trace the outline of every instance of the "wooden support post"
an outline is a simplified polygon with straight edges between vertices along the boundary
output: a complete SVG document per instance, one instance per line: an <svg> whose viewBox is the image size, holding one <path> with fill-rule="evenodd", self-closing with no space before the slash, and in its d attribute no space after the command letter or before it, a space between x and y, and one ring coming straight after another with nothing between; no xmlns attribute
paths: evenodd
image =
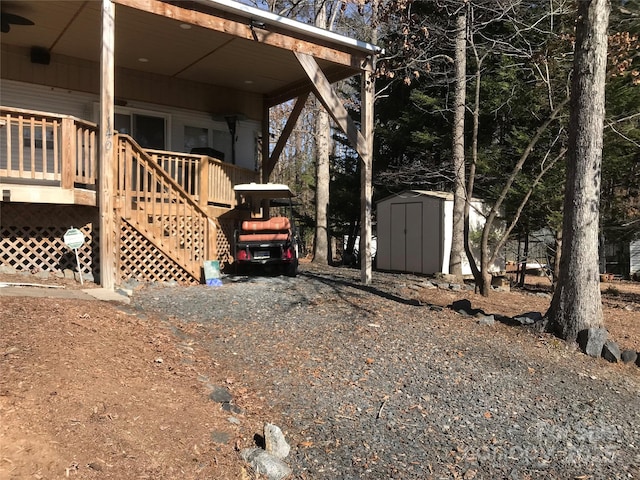
<svg viewBox="0 0 640 480"><path fill-rule="evenodd" d="M270 109L264 98L263 101L262 132L261 156L260 173L259 178L261 178L262 183L268 183L271 172L273 170L273 166L271 166L270 149Z"/></svg>
<svg viewBox="0 0 640 480"><path fill-rule="evenodd" d="M206 211L208 206L209 194L209 186L210 164L208 157L202 157L199 163L198 175L199 189L198 193L199 197L199 205Z"/></svg>
<svg viewBox="0 0 640 480"><path fill-rule="evenodd" d="M212 219L208 218L206 219L207 243L206 248L207 254L206 259L210 260L213 259L218 259L217 238L217 226Z"/></svg>
<svg viewBox="0 0 640 480"><path fill-rule="evenodd" d="M67 117L62 119L61 126L62 145L63 145L62 151L60 172L61 178L61 188L66 189L73 189L74 181L76 166L76 157L77 153L76 148L76 140L75 123L71 118Z"/></svg>
<svg viewBox="0 0 640 480"><path fill-rule="evenodd" d="M115 220L113 199L114 193L114 156L113 133L115 76L114 72L115 24L115 6L112 0L102 0L101 70L100 113L100 144L98 178L98 199L100 223L100 282L103 288L113 289L116 281Z"/></svg>
<svg viewBox="0 0 640 480"><path fill-rule="evenodd" d="M361 127L366 146L365 152L361 152L362 165L361 172L361 244L360 248L361 254L361 280L363 284L368 285L372 283L372 268L371 249L372 227L372 175L374 108L374 74L366 70L362 73L361 90Z"/></svg>
<svg viewBox="0 0 640 480"><path fill-rule="evenodd" d="M313 57L307 54L294 52L301 65L314 85L314 92L330 115L346 135L351 145L359 154L362 162L361 177L361 225L360 244L361 266L361 279L364 284L370 284L372 280L371 246L372 226L371 222L372 208L372 179L374 86L373 67L362 72L361 93L362 100L361 113L361 132L348 114L347 110L333 90L328 80ZM375 58L370 60L375 63Z"/></svg>

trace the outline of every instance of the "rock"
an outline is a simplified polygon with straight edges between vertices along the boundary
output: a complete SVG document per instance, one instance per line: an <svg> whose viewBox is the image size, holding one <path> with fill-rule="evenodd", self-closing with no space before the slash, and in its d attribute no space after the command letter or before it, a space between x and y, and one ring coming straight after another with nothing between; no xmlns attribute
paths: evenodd
<svg viewBox="0 0 640 480"><path fill-rule="evenodd" d="M211 432L211 440L215 443L221 444L225 444L229 442L232 438L232 434L228 432L216 430L216 431Z"/></svg>
<svg viewBox="0 0 640 480"><path fill-rule="evenodd" d="M17 273L16 269L8 265L0 265L0 273L3 274L15 274Z"/></svg>
<svg viewBox="0 0 640 480"><path fill-rule="evenodd" d="M457 300L452 303L451 308L455 311L464 315L469 315L472 310L471 303L468 299L464 299L460 300Z"/></svg>
<svg viewBox="0 0 640 480"><path fill-rule="evenodd" d="M512 318L516 321L522 325L530 325L542 320L544 316L539 312L528 312Z"/></svg>
<svg viewBox="0 0 640 480"><path fill-rule="evenodd" d="M133 294L133 290L124 287L120 287L115 289L115 292L119 294L124 296L131 297Z"/></svg>
<svg viewBox="0 0 640 480"><path fill-rule="evenodd" d="M632 350L624 350L621 354L621 358L622 362L626 364L633 363L637 362L638 358L638 353Z"/></svg>
<svg viewBox="0 0 640 480"><path fill-rule="evenodd" d="M605 342L602 351L602 357L608 361L612 363L616 363L620 362L621 358L620 350L617 344L613 340L609 340Z"/></svg>
<svg viewBox="0 0 640 480"><path fill-rule="evenodd" d="M434 275L435 279L440 280L447 283L461 283L461 278L454 275L441 273L437 273Z"/></svg>
<svg viewBox="0 0 640 480"><path fill-rule="evenodd" d="M461 285L456 283L453 283L449 285L449 289L452 291L461 291L462 289Z"/></svg>
<svg viewBox="0 0 640 480"><path fill-rule="evenodd" d="M477 324L482 325L491 326L495 324L495 317L492 315L488 315L482 317L478 319Z"/></svg>
<svg viewBox="0 0 640 480"><path fill-rule="evenodd" d="M266 475L269 480L283 480L293 473L292 469L284 462L280 459L269 453L259 448L249 448L241 450L240 454L244 461L250 465L257 475Z"/></svg>
<svg viewBox="0 0 640 480"><path fill-rule="evenodd" d="M63 272L63 277L66 279L71 279L75 280L75 271L70 269L64 269Z"/></svg>
<svg viewBox="0 0 640 480"><path fill-rule="evenodd" d="M224 387L214 387L213 391L209 394L209 398L214 401L220 403L231 402L232 396L228 389Z"/></svg>
<svg viewBox="0 0 640 480"><path fill-rule="evenodd" d="M236 414L242 414L244 413L241 407L238 406L228 401L224 401L226 402L222 402L222 409L225 411Z"/></svg>
<svg viewBox="0 0 640 480"><path fill-rule="evenodd" d="M603 347L608 337L608 333L606 329L602 328L590 328L578 332L577 339L578 344L581 350L586 354L593 357L600 357L602 352Z"/></svg>
<svg viewBox="0 0 640 480"><path fill-rule="evenodd" d="M267 423L264 427L265 450L269 453L280 459L285 459L288 455L290 451L290 445L287 443L281 430L278 426Z"/></svg>

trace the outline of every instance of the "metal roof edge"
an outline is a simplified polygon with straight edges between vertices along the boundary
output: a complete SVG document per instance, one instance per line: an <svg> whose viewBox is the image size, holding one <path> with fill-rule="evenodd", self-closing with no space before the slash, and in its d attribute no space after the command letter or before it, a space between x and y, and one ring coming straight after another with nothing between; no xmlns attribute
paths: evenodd
<svg viewBox="0 0 640 480"><path fill-rule="evenodd" d="M233 0L192 0L196 3L204 5L246 17L249 21L253 20L262 21L266 24L277 24L298 32L320 39L337 43L366 52L375 54L380 53L382 49L370 43L362 41L352 38L292 19L275 14L271 12L237 2Z"/></svg>
<svg viewBox="0 0 640 480"><path fill-rule="evenodd" d="M416 198L422 196L430 197L447 201L453 201L454 196L452 192L436 191L425 190L411 189L407 189L402 191L388 196L376 201L376 203L380 203L397 197L409 198L412 197ZM484 200L474 197L473 197L471 202L480 202L484 203Z"/></svg>
<svg viewBox="0 0 640 480"><path fill-rule="evenodd" d="M380 203L387 200L398 197L403 197L403 195L406 199L409 195L414 197L427 196L440 199L447 200L453 200L453 194L448 192L433 191L410 189L405 190L392 194L377 201L376 203Z"/></svg>

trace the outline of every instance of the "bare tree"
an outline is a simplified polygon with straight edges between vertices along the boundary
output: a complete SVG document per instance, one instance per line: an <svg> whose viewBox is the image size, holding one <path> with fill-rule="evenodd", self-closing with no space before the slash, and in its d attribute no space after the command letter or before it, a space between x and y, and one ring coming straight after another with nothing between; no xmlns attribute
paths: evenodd
<svg viewBox="0 0 640 480"><path fill-rule="evenodd" d="M454 195L453 208L453 225L449 269L449 273L461 279L463 274L462 263L464 253L465 223L465 200L466 196L465 187L466 180L465 169L465 121L464 123L466 104L466 57L467 35L467 24L466 7L457 12L454 55L455 75L455 85L453 115L452 144L452 161L454 180L453 191Z"/></svg>
<svg viewBox="0 0 640 480"><path fill-rule="evenodd" d="M569 159L567 171L564 208L563 239L558 282L547 316L549 320L548 329L565 340L575 342L581 330L603 327L603 318L599 279L598 245L599 217L605 95L605 78L607 58L607 34L609 11L609 2L605 0L578 1L574 63L572 83L569 128Z"/></svg>
<svg viewBox="0 0 640 480"><path fill-rule="evenodd" d="M316 101L316 116L314 128L315 133L316 181L316 224L313 263L329 264L329 251L328 209L329 203L330 171L330 163L329 159L330 151L330 123L328 114L324 109L319 101ZM315 25L322 28L327 28L328 19L327 6L325 0L321 0L316 3L315 14Z"/></svg>

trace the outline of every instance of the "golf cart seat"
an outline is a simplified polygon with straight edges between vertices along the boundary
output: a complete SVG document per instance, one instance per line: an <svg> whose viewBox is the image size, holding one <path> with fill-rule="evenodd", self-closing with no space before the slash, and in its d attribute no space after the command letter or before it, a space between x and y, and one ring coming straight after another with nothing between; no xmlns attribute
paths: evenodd
<svg viewBox="0 0 640 480"><path fill-rule="evenodd" d="M243 242L285 241L289 239L291 234L291 225L288 217L275 217L265 220L246 220L241 223L241 231L238 236L238 241Z"/></svg>

